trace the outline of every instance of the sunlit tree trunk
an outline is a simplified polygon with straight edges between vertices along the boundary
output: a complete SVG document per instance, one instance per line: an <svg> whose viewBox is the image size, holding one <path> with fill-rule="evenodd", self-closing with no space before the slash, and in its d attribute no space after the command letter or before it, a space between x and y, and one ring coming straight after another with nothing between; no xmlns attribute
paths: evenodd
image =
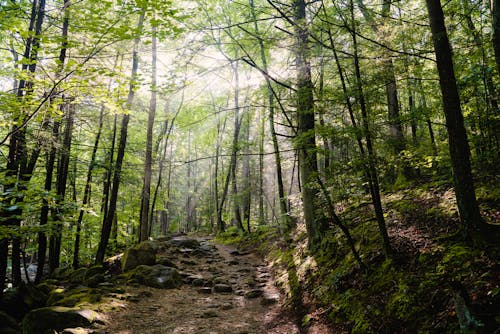
<svg viewBox="0 0 500 334"><path fill-rule="evenodd" d="M250 139L250 114L247 108L243 121L243 129L244 151L245 155L242 162L242 173L243 181L242 198L243 220L247 227L247 231L251 232L250 224L251 202L251 193L250 170L250 157L249 153Z"/></svg>
<svg viewBox="0 0 500 334"><path fill-rule="evenodd" d="M123 115L121 126L119 143L115 165L111 192L110 197L108 213L103 221L98 249L95 260L96 264L102 264L105 256L106 250L110 235L116 209L121 172L127 141L128 125L130 117L129 112ZM135 90L137 85L137 76L139 60L138 51L140 39L140 35L142 32L144 17L144 10L140 15L138 25L138 35L134 40L134 45L132 59L132 68L126 107L127 111L131 109L135 94Z"/></svg>
<svg viewBox="0 0 500 334"><path fill-rule="evenodd" d="M145 158L143 185L141 200L140 220L139 237L139 241L147 240L149 236L149 229L148 225L149 221L151 181L152 173L152 152L153 128L157 105L157 44L156 31L156 27L153 23L152 28L152 64L151 87L151 93L150 106L148 116Z"/></svg>
<svg viewBox="0 0 500 334"><path fill-rule="evenodd" d="M273 147L276 169L276 178L278 190L281 223L288 229L292 229L292 221L289 216L286 196L284 187L281 158L278 139L275 129L275 105L273 88L269 77L265 75L267 90L267 96L269 112L269 126ZM263 71L268 73L268 64L264 42L259 31L258 20L255 11L254 0L249 0L249 3L252 17L254 24L255 35L258 40Z"/></svg>

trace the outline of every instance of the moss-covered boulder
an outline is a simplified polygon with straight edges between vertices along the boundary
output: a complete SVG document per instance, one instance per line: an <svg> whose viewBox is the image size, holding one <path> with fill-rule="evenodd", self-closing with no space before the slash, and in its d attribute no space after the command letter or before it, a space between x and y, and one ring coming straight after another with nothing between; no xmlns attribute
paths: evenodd
<svg viewBox="0 0 500 334"><path fill-rule="evenodd" d="M68 291L64 291L57 296L60 297L56 299L48 305L54 306L75 307L73 306L89 305L97 303L101 300L102 296L102 292L96 289L92 289L85 286L80 286L76 288Z"/></svg>
<svg viewBox="0 0 500 334"><path fill-rule="evenodd" d="M135 268L133 272L131 273L130 278L144 285L152 287L166 289L171 288L175 288L181 285L182 281L179 272L174 268L161 265L157 264L158 265L151 266L141 265Z"/></svg>
<svg viewBox="0 0 500 334"><path fill-rule="evenodd" d="M34 286L22 284L21 286L5 291L0 303L0 311L3 311L16 319L21 320L26 313L32 309L45 306L48 296Z"/></svg>
<svg viewBox="0 0 500 334"><path fill-rule="evenodd" d="M152 246L149 242L143 242L135 246L126 250L122 258L122 271L125 272L129 271L141 265L154 265L156 262L156 258L157 248Z"/></svg>
<svg viewBox="0 0 500 334"><path fill-rule="evenodd" d="M52 334L56 331L61 331L66 328L87 327L96 322L102 321L98 313L86 309L51 306L53 307L48 307L36 309L28 313L24 318L22 324L22 334Z"/></svg>

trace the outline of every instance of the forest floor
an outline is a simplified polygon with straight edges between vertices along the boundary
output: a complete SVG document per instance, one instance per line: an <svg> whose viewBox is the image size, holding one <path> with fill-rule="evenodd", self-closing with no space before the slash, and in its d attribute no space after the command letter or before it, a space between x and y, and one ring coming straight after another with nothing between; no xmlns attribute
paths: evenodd
<svg viewBox="0 0 500 334"><path fill-rule="evenodd" d="M193 254L187 249L180 249L177 254L170 254L169 258L174 262L185 277L191 277L191 284L183 284L179 289L157 289L143 286L127 287L127 293L136 298L129 298L132 302L120 309L107 314L109 324L103 333L128 334L153 333L192 334L255 334L259 333L280 334L290 334L299 333L294 316L283 307L284 300L275 286L268 263L253 253L240 253L234 248L230 246L215 244L216 248L208 255ZM219 289L224 290L224 286L229 286L230 292L217 292L217 285L212 289L207 285L219 282ZM315 333L328 333L322 330Z"/></svg>

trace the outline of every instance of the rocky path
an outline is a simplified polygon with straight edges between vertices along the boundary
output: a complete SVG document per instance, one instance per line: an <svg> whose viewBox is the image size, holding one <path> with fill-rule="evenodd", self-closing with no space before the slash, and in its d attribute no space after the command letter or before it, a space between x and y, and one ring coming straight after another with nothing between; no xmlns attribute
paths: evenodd
<svg viewBox="0 0 500 334"><path fill-rule="evenodd" d="M269 268L264 261L253 254L241 254L235 249L227 246L214 244L206 239L198 239L199 247L189 247L189 243L179 242L178 247L168 249L159 254L161 261L166 262L172 261L183 277L183 284L177 289L157 289L138 285L127 287L128 301L122 308L107 315L108 321L103 333L126 334L153 334L157 333L168 334L264 334L293 334L299 332L291 316L282 306L283 300L273 282Z"/></svg>

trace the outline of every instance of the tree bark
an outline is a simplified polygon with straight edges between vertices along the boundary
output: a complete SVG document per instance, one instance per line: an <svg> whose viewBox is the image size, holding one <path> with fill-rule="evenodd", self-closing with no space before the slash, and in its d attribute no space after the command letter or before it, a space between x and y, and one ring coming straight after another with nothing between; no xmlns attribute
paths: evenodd
<svg viewBox="0 0 500 334"><path fill-rule="evenodd" d="M293 229L292 221L289 216L287 204L287 200L285 192L282 171L281 156L279 148L279 144L275 128L274 120L275 116L275 108L274 93L270 78L267 75L263 75L266 81L268 106L269 110L269 128L273 145L274 156L276 168L276 178L278 190L281 223L289 230ZM255 35L258 41L262 66L264 73L268 73L268 64L264 42L259 31L258 22L255 10L254 0L249 0L249 2L252 18L254 25Z"/></svg>
<svg viewBox="0 0 500 334"><path fill-rule="evenodd" d="M5 193L2 197L2 201L5 209L0 212L1 217L0 224L6 226L20 226L22 215L22 207L20 204L25 199L22 193L30 179L38 157L40 149L36 148L32 156L30 163L28 165L28 154L26 144L26 129L18 126L24 122L27 115L22 109L14 121L14 125L11 132L6 168L5 178L2 182ZM42 27L45 15L45 0L33 0L29 26L29 34L23 55L23 60L27 60L22 64L22 71L32 74L36 71L38 56L38 50L40 46L40 36L42 32ZM12 273L13 285L16 286L21 283L20 240L20 236L14 236L12 244ZM2 296L5 285L7 267L9 236L0 238L0 297ZM32 82L28 79L21 79L18 83L16 94L19 100L32 93Z"/></svg>
<svg viewBox="0 0 500 334"><path fill-rule="evenodd" d="M464 236L471 239L475 242L481 242L481 236L484 231L485 224L481 217L476 198L473 182L470 159L470 151L468 143L454 71L451 46L449 42L440 0L426 0L427 7L435 52L443 103L443 108L446 120L455 191Z"/></svg>
<svg viewBox="0 0 500 334"><path fill-rule="evenodd" d="M295 146L299 153L299 167L302 186L302 199L304 218L308 235L308 245L312 248L319 246L324 232L329 229L318 199L319 193L316 183L316 177L318 173L316 150L314 101L313 94L313 84L311 78L311 68L309 60L308 30L306 20L306 4L305 0L295 0L293 4L294 8L295 38L295 45L294 50L296 59L297 81L296 101L297 105L297 123L298 129L295 141Z"/></svg>
<svg viewBox="0 0 500 334"><path fill-rule="evenodd" d="M365 139L367 155L366 157L366 171L369 181L369 186L372 199L374 206L379 232L382 238L384 254L389 257L392 252L384 216L381 202L378 175L375 163L376 159L375 151L373 147L368 115L368 110L364 96L362 80L359 61L357 40L355 28L354 11L351 0L351 19L353 24L352 33L352 38L354 50L354 62L356 81L356 95L360 105L363 131ZM354 119L352 115L350 119Z"/></svg>
<svg viewBox="0 0 500 334"><path fill-rule="evenodd" d="M60 264L60 258L62 238L62 222L65 209L64 208L65 203L66 188L69 171L69 164L75 109L75 105L67 105L63 105L62 108L66 108L66 119L62 145L60 150L59 161L57 168L56 193L56 208L53 214L55 225L55 229L50 237L49 248L49 271L52 273Z"/></svg>
<svg viewBox="0 0 500 334"><path fill-rule="evenodd" d="M119 143L116 160L109 205L108 212L102 225L101 234L95 262L97 264L102 264L105 256L106 250L110 235L114 217L115 216L121 172L127 141L128 125L130 117L129 112L123 115L121 126ZM132 59L132 66L130 83L126 106L127 111L131 109L135 94L135 90L137 86L137 76L139 60L138 49L145 15L143 10L140 15L138 25L138 36L134 39L134 43Z"/></svg>
<svg viewBox="0 0 500 334"><path fill-rule="evenodd" d="M150 106L148 115L148 119L146 141L145 161L144 170L143 188L141 194L140 226L139 231L139 241L147 240L149 236L149 226L150 198L152 169L152 154L153 128L157 105L157 47L156 28L153 23L152 30L152 63L151 86L151 93Z"/></svg>
<svg viewBox="0 0 500 334"><path fill-rule="evenodd" d="M490 0L491 4L492 19L493 31L493 45L494 49L495 59L497 70L498 75L500 76L500 0Z"/></svg>

